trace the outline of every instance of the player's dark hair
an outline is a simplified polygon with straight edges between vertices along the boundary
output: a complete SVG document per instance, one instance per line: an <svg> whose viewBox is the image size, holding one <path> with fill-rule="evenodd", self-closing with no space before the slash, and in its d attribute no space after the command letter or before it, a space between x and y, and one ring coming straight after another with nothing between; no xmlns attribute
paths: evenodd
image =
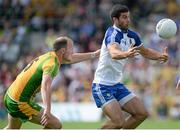
<svg viewBox="0 0 180 130"><path fill-rule="evenodd" d="M53 50L56 51L60 50L62 48L66 48L67 46L67 39L65 38L58 38L60 39L56 39L53 45Z"/></svg>
<svg viewBox="0 0 180 130"><path fill-rule="evenodd" d="M130 11L129 10L129 8L127 6L119 4L117 4L113 6L110 12L110 17L113 22L113 17L119 18L119 17L121 14L122 13Z"/></svg>

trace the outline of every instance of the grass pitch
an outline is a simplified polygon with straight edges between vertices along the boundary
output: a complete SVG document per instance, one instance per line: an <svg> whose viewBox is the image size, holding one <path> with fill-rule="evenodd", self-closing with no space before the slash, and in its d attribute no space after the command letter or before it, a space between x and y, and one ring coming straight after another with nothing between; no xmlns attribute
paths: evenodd
<svg viewBox="0 0 180 130"><path fill-rule="evenodd" d="M148 119L142 123L138 128L139 129L180 129L180 120L152 120ZM63 122L63 129L97 129L101 126L102 122ZM27 122L22 125L22 129L41 129L42 127L42 126ZM1 129L6 126L7 122L7 120L0 120L0 129Z"/></svg>

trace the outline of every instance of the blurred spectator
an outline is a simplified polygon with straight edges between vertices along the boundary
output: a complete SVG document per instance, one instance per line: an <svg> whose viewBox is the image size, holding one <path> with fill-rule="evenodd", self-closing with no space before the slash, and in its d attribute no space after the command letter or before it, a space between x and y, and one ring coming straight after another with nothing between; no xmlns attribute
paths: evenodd
<svg viewBox="0 0 180 130"><path fill-rule="evenodd" d="M166 101L164 96L161 96L159 99L159 100L156 106L156 110L158 118L163 119L167 119L167 118L169 114L169 106L167 102L167 99Z"/></svg>
<svg viewBox="0 0 180 130"><path fill-rule="evenodd" d="M57 36L56 37L55 33L53 29L48 29L47 32L46 36L45 41L46 44L48 49L51 50L53 48L53 44Z"/></svg>
<svg viewBox="0 0 180 130"><path fill-rule="evenodd" d="M174 101L172 107L170 109L170 117L174 119L180 119L180 96L176 95L178 96L174 97Z"/></svg>
<svg viewBox="0 0 180 130"><path fill-rule="evenodd" d="M100 48L105 31L110 23L108 11L114 3L125 3L130 9L132 13L132 27L140 33L142 37L144 45L160 51L162 50L164 46L168 46L168 49L170 57L168 63L162 67L156 62L150 61L150 62L141 57L137 57L133 61L128 63L124 69L125 71L123 82L129 86L140 96L152 116L154 112L157 112L158 117L163 118L168 117L170 109L170 116L175 119L179 118L179 104L174 93L175 93L175 85L180 74L180 34L178 29L177 36L169 40L160 39L155 32L155 26L158 20L167 17L171 18L176 21L178 28L180 24L179 17L179 0L138 0L135 2L131 0L90 0L86 1L82 0L47 0L0 0L0 94L0 118L2 118L4 113L2 102L3 101L2 96L11 82L16 78L17 73L23 69L27 64L30 61L41 53L51 49L53 41L55 38L61 35L67 35L73 38L75 46L75 51L79 51L83 52L96 50ZM89 102L92 100L90 84L93 78L94 70L96 69L98 60L94 60L77 64L63 66L59 69L63 71L55 78L60 78L59 86L52 87L52 100L55 102ZM36 100L41 101L38 95ZM173 103L168 103L174 100L176 101ZM175 97L171 99L167 97ZM156 107L153 109L154 103Z"/></svg>

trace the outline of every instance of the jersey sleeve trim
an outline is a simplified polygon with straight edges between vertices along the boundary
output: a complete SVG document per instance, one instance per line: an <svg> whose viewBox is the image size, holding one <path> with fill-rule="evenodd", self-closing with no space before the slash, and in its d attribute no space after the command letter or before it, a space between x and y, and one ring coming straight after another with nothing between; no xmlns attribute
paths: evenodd
<svg viewBox="0 0 180 130"><path fill-rule="evenodd" d="M138 47L138 48L142 46L144 44L142 43L136 47Z"/></svg>

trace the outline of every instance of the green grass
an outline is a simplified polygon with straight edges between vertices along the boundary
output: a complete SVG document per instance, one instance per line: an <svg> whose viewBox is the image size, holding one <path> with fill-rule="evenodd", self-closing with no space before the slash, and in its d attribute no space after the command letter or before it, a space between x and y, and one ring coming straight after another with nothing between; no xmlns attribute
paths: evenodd
<svg viewBox="0 0 180 130"><path fill-rule="evenodd" d="M142 129L180 129L180 120L149 120L149 119L145 121L137 128ZM63 128L66 129L96 129L100 127L101 123L102 122L92 122L94 123L86 122L64 122L63 124ZM39 125L37 125L32 123L26 122L28 123L24 123L22 126L23 129L40 129L43 128ZM1 129L6 126L7 122L7 120L0 120L0 129Z"/></svg>

